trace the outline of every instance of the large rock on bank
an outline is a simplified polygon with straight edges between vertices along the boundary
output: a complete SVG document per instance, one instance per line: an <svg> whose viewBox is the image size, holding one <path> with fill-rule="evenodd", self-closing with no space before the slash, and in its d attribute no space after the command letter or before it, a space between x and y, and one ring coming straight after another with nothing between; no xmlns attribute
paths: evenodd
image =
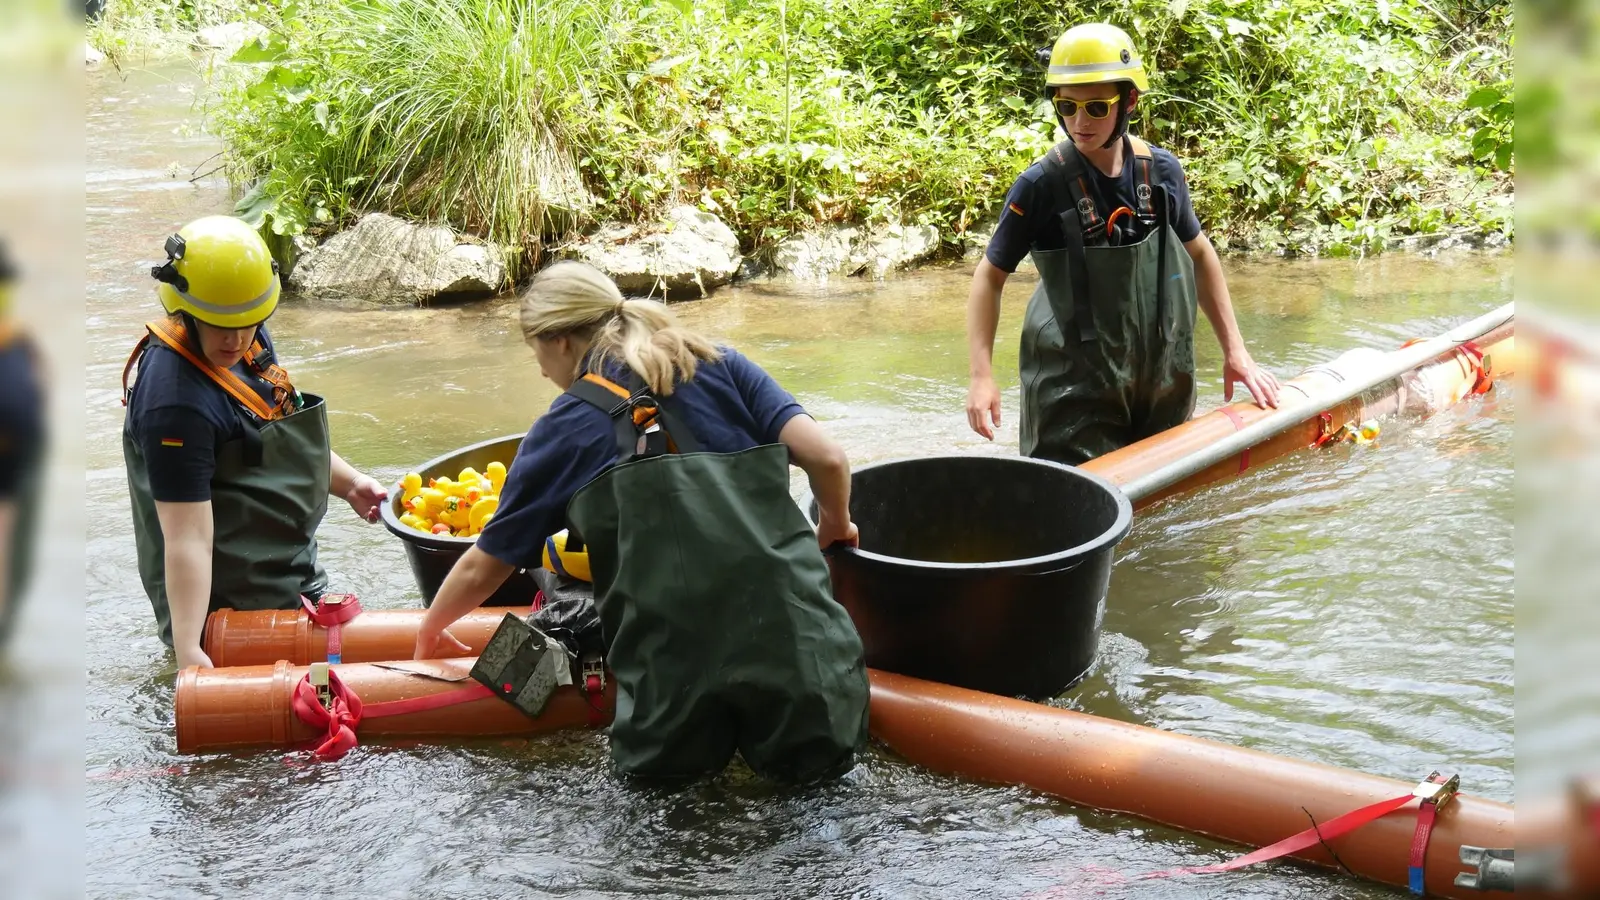
<svg viewBox="0 0 1600 900"><path fill-rule="evenodd" d="M714 288L728 283L740 269L742 259L735 234L719 218L689 205L672 208L659 224L648 226L608 224L569 247L568 254L608 273L625 295L640 296L653 295L670 299L691 299L705 296Z"/></svg>
<svg viewBox="0 0 1600 900"><path fill-rule="evenodd" d="M937 251L939 244L939 231L932 226L912 226L890 225L868 231L852 226L839 226L790 238L780 243L773 253L773 265L776 273L809 280L826 278L833 275L867 275L880 279L888 272L927 258Z"/></svg>
<svg viewBox="0 0 1600 900"><path fill-rule="evenodd" d="M311 298L419 304L434 300L470 299L500 292L507 278L504 254L496 245L464 242L448 227L413 224L380 212L363 216L353 228L340 232L307 253L294 265L288 287Z"/></svg>

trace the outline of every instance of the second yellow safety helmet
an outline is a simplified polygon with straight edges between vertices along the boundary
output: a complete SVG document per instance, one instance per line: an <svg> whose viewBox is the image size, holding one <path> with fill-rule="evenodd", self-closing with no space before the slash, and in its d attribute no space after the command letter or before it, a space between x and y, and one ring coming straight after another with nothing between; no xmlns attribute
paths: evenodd
<svg viewBox="0 0 1600 900"><path fill-rule="evenodd" d="M1121 28L1105 23L1088 23L1073 27L1061 35L1052 48L1046 80L1047 87L1120 81L1129 81L1142 92L1148 90L1148 80L1141 60L1130 38Z"/></svg>
<svg viewBox="0 0 1600 900"><path fill-rule="evenodd" d="M281 290L277 264L257 231L237 217L215 215L192 221L166 240L167 262L150 270L158 282L158 296L168 313L185 312L198 320L219 328L237 329L259 324L274 312Z"/></svg>

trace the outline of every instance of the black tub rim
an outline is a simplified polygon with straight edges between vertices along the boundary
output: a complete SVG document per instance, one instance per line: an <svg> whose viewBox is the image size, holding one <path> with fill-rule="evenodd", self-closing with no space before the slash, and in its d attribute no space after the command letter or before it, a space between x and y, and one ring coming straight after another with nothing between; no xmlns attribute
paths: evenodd
<svg viewBox="0 0 1600 900"><path fill-rule="evenodd" d="M403 493L402 481L396 481L390 488L389 498L379 505L381 520L390 533L411 544L438 551L462 551L476 544L476 537L443 537L423 533L401 524L394 509ZM526 438L526 432L519 432L488 439L443 453L407 471L421 473L441 464L447 459L515 439Z"/></svg>
<svg viewBox="0 0 1600 900"><path fill-rule="evenodd" d="M993 456L983 454L946 454L933 456L898 457L851 467L851 474L896 464L964 460L998 460L1008 463L1019 463L1070 472L1072 476L1102 486L1117 505L1117 516L1112 526L1090 541L1049 554L1024 558L977 563L965 562L940 562L892 556L847 546L831 548L830 553L877 564L901 567L930 574L976 572L1032 574L1052 572L1071 567L1088 558L1121 542L1131 529L1133 516L1132 502L1121 489L1106 478L1071 465L1027 457ZM808 486L797 501L801 512L814 528L817 522L811 511L815 497Z"/></svg>

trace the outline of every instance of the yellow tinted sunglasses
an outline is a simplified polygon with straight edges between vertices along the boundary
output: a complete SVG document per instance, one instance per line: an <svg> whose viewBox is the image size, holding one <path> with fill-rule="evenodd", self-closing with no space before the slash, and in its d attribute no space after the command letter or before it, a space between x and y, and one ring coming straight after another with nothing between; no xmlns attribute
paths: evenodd
<svg viewBox="0 0 1600 900"><path fill-rule="evenodd" d="M1062 118L1071 119L1081 107L1088 117L1092 119L1103 119L1116 112L1120 103L1120 97L1105 98L1080 101L1068 98L1055 98L1053 101L1055 109Z"/></svg>

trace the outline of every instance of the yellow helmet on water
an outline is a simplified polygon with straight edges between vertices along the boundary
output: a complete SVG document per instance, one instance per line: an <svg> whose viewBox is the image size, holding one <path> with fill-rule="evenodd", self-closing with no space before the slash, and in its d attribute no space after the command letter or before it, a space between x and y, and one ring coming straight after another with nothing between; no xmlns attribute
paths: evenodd
<svg viewBox="0 0 1600 900"><path fill-rule="evenodd" d="M542 558L543 568L555 573L587 582L593 581L587 550L579 549L568 549L569 533L566 529L547 538L545 542Z"/></svg>
<svg viewBox="0 0 1600 900"><path fill-rule="evenodd" d="M1046 83L1048 88L1065 85L1091 84L1118 81L1129 81L1141 91L1148 90L1148 80L1141 60L1129 36L1121 29L1106 23L1088 23L1076 26L1063 33L1055 43L1050 54Z"/></svg>
<svg viewBox="0 0 1600 900"><path fill-rule="evenodd" d="M259 324L274 312L281 290L277 264L257 231L236 217L217 215L194 220L166 240L167 263L150 270L159 283L158 294L167 313L184 312L201 321L219 328L236 329Z"/></svg>

